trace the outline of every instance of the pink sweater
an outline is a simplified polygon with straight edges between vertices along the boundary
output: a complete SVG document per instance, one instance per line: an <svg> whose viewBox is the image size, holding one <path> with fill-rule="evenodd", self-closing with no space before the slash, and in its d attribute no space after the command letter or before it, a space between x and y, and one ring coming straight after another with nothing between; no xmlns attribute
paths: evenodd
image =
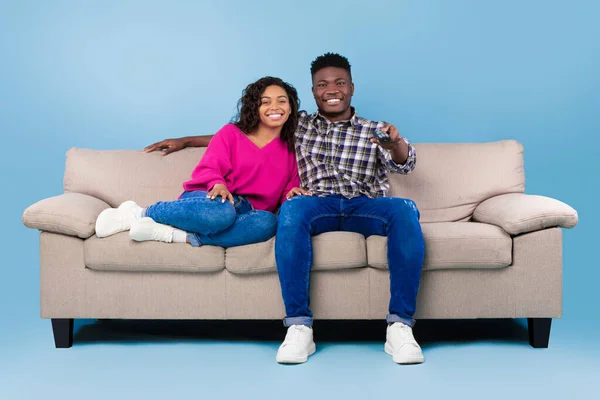
<svg viewBox="0 0 600 400"><path fill-rule="evenodd" d="M217 132L213 138L200 162L193 171L191 180L184 182L183 186L186 191L193 191L198 190L209 191L216 184L225 184L228 190L233 194L247 197L255 209L273 212L285 201L285 197L292 188L299 186L298 171L295 154L289 151L286 144L277 138L262 148L258 148L250 139L233 124L227 124Z"/></svg>

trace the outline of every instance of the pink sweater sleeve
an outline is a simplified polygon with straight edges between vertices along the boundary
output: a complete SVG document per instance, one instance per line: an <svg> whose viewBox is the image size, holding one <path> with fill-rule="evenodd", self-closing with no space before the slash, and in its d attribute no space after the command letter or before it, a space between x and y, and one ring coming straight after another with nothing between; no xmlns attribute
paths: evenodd
<svg viewBox="0 0 600 400"><path fill-rule="evenodd" d="M200 162L193 171L192 176L194 184L205 185L209 192L215 184L225 184L225 177L232 171L231 158L230 135L231 127L227 125L220 129L211 140Z"/></svg>
<svg viewBox="0 0 600 400"><path fill-rule="evenodd" d="M297 163L295 155L292 154L291 156L293 159L292 173L288 182L282 194L280 201L280 206L285 200L286 202L286 197L290 190L296 187L300 187L300 182L299 177Z"/></svg>

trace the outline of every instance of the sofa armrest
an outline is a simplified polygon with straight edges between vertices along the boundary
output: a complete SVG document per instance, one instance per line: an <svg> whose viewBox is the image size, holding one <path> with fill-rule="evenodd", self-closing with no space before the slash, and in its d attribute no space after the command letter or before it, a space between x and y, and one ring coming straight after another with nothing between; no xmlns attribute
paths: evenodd
<svg viewBox="0 0 600 400"><path fill-rule="evenodd" d="M22 221L27 227L44 231L59 233L71 236L75 236L85 239L91 237L95 232L95 225L98 215L105 209L111 206L100 199L87 195L78 193L65 193L60 195L44 199L32 205L25 210L22 216Z"/></svg>
<svg viewBox="0 0 600 400"><path fill-rule="evenodd" d="M578 213L568 205L555 199L547 197L520 193L513 193L492 197L480 203L475 209L473 215L474 221L496 225L504 229L508 234L515 235L530 232L552 227L572 228L578 223Z"/></svg>

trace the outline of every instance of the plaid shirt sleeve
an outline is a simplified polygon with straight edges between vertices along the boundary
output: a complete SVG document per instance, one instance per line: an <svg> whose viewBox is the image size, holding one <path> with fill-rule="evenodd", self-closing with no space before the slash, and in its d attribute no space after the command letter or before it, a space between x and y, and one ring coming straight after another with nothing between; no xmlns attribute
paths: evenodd
<svg viewBox="0 0 600 400"><path fill-rule="evenodd" d="M408 174L413 171L416 165L416 152L414 148L406 138L402 138L407 145L409 149L408 158L404 164L398 164L393 161L390 151L379 147L379 157L381 164L385 166L386 171L394 173L404 174L404 175Z"/></svg>

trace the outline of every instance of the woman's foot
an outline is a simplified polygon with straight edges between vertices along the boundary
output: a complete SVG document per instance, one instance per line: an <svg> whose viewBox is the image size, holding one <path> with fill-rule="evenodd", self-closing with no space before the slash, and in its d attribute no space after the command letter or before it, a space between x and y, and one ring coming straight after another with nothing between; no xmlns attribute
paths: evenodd
<svg viewBox="0 0 600 400"><path fill-rule="evenodd" d="M173 242L173 236L175 229L173 227L155 222L152 218L144 217L134 222L131 227L129 235L130 239L140 242L143 241L157 241L169 243Z"/></svg>
<svg viewBox="0 0 600 400"><path fill-rule="evenodd" d="M143 208L133 201L126 201L117 208L110 208L105 210L100 213L96 221L96 235L101 238L110 236L120 232L129 230L133 222L140 219L142 214Z"/></svg>

